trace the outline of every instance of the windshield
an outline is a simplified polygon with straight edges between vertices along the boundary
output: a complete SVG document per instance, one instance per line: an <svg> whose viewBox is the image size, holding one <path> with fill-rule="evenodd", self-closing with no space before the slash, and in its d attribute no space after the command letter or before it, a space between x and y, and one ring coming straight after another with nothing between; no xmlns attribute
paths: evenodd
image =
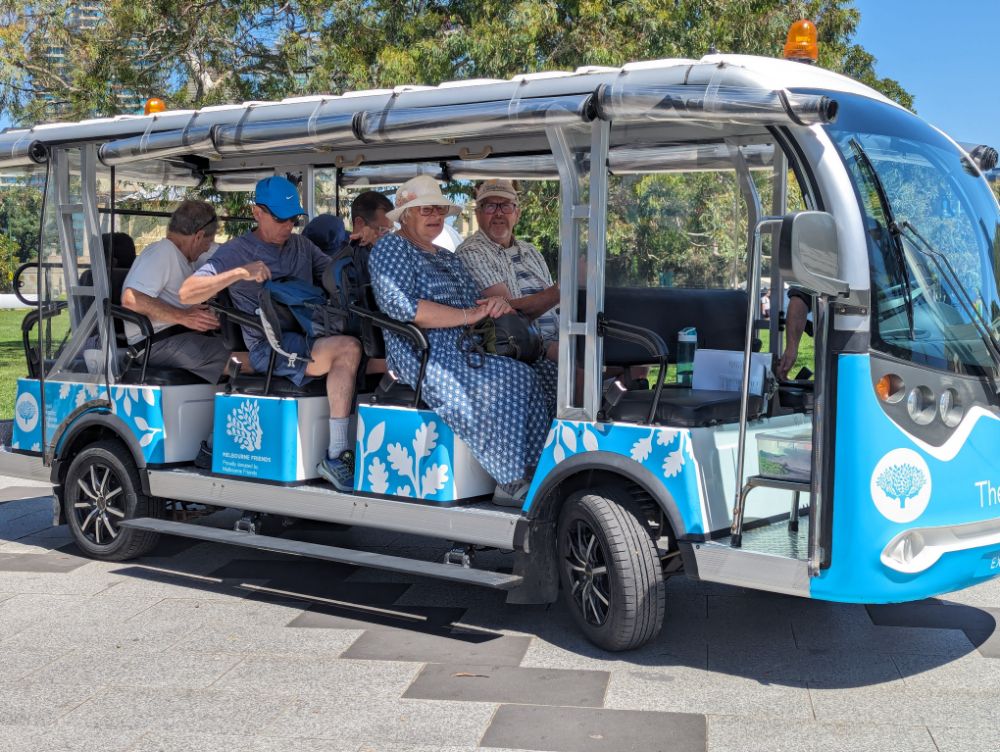
<svg viewBox="0 0 1000 752"><path fill-rule="evenodd" d="M866 223L871 271L873 300L872 346L915 363L959 373L982 375L995 366L987 343L974 323L982 316L994 337L1000 325L1000 299L997 282L997 240L1000 221L997 205L986 183L962 152L939 133L912 115L894 107L857 96L837 94L840 107L836 124L826 126L851 176ZM935 250L947 260L934 259Z"/></svg>

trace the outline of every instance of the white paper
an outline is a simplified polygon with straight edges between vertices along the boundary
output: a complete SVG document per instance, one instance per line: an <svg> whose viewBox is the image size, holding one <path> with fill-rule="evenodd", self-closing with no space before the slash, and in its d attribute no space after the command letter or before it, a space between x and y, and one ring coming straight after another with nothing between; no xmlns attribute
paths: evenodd
<svg viewBox="0 0 1000 752"><path fill-rule="evenodd" d="M705 390L739 392L742 385L743 351L735 351L700 348L696 350L693 367L692 389ZM750 392L759 395L763 393L765 374L770 369L771 353L751 353Z"/></svg>

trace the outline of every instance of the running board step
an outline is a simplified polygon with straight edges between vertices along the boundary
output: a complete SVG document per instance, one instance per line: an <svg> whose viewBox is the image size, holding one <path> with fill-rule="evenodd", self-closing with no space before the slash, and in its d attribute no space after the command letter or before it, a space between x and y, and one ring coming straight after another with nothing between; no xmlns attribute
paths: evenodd
<svg viewBox="0 0 1000 752"><path fill-rule="evenodd" d="M360 566L412 574L504 590L511 590L522 584L523 578L516 575L435 562L426 561L280 538L252 534L194 524L151 518L139 518L120 522L121 527L202 540Z"/></svg>

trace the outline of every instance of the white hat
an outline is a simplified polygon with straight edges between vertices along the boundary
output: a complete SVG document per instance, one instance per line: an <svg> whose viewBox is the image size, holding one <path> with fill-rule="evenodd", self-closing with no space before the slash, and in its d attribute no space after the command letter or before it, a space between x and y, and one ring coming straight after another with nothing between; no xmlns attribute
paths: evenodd
<svg viewBox="0 0 1000 752"><path fill-rule="evenodd" d="M385 214L390 221L398 221L404 210L409 208L423 206L449 206L448 215L457 215L461 213L461 207L450 200L443 194L437 181L429 175L420 175L405 182L397 191L395 195L395 208Z"/></svg>

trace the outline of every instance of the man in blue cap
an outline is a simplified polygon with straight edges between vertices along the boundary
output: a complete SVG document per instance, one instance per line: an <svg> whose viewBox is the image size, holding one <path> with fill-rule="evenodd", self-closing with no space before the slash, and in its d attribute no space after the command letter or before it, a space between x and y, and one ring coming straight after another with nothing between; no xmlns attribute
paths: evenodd
<svg viewBox="0 0 1000 752"><path fill-rule="evenodd" d="M258 307L263 283L269 279L280 280L295 279L318 285L331 259L310 241L292 230L298 218L305 215L296 187L284 177L274 176L257 182L252 212L257 228L222 245L211 259L185 281L180 290L181 301L186 304L202 303L228 287L234 305L241 311L254 315ZM358 339L341 335L321 337L309 343L301 333L282 332L280 345L288 353L309 353L312 362L295 361L292 365L280 358L274 372L300 385L313 378L325 376L330 409L330 441L326 457L316 470L340 491L351 492L354 486L354 464L348 430L356 373L360 362L361 348ZM271 348L264 336L256 330L244 328L243 333L249 350L251 364L258 373L267 371Z"/></svg>

